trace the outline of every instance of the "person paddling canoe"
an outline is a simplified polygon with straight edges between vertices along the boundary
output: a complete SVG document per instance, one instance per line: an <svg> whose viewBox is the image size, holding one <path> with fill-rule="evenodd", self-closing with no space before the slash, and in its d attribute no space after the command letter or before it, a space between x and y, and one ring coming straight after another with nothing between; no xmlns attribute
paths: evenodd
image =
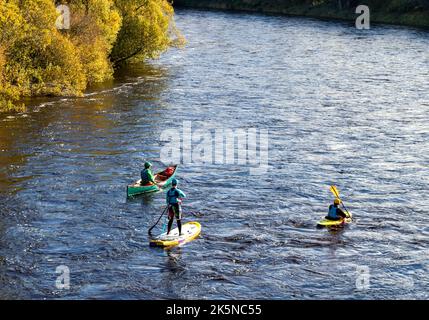
<svg viewBox="0 0 429 320"><path fill-rule="evenodd" d="M341 200L337 198L333 201L335 202L329 206L329 209L328 214L326 217L326 219L331 220L339 220L342 218L346 218L347 216L345 212L340 208L338 207L341 203Z"/></svg>
<svg viewBox="0 0 429 320"><path fill-rule="evenodd" d="M152 184L156 184L155 179L154 181L154 176L151 170L152 164L149 162L145 162L144 165L145 169L141 171L141 181L140 183L142 186Z"/></svg>
<svg viewBox="0 0 429 320"><path fill-rule="evenodd" d="M181 202L181 198L186 198L186 196L181 190L177 188L178 183L178 179L172 179L172 187L167 191L166 198L167 203L168 207L168 226L167 235L169 234L173 223L174 217L176 217L177 224L179 231L179 235L182 235L181 230L182 230L181 217L182 213Z"/></svg>

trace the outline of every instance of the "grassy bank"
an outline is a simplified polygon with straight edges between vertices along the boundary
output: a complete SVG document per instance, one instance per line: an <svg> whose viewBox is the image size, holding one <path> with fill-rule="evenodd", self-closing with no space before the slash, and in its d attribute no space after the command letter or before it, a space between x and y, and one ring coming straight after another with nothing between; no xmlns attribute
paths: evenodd
<svg viewBox="0 0 429 320"><path fill-rule="evenodd" d="M230 10L239 10L270 13L293 15L327 19L338 19L354 21L358 15L355 10L358 5L366 5L370 8L371 16L371 22L412 26L425 28L429 28L429 0L327 0L176 0L173 5L178 6L200 8Z"/></svg>

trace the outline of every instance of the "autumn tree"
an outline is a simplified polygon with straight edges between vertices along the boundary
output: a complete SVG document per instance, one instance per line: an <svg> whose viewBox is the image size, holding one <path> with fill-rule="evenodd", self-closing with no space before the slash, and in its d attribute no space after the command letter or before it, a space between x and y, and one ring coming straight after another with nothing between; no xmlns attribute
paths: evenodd
<svg viewBox="0 0 429 320"><path fill-rule="evenodd" d="M116 65L131 60L143 60L149 58L156 58L159 54L167 49L171 45L175 44L174 39L179 43L183 40L177 31L174 26L173 16L174 12L172 7L167 0L115 0L116 6L121 13L123 20L121 29L110 56L112 62Z"/></svg>
<svg viewBox="0 0 429 320"><path fill-rule="evenodd" d="M114 67L127 61L154 58L181 39L180 35L174 26L173 9L168 0L74 0L64 1L42 0L0 0L0 109L9 109L17 105L16 101L25 96L48 95L81 95L87 86L112 78ZM55 7L60 4L65 4L70 8L71 18L71 25L69 30L57 30L56 23L59 16Z"/></svg>
<svg viewBox="0 0 429 320"><path fill-rule="evenodd" d="M113 66L109 58L109 55L115 42L121 26L122 19L112 0L77 0L68 2L71 12L71 26L70 30L66 31L75 47L81 61L87 81L88 85L107 80L113 76Z"/></svg>

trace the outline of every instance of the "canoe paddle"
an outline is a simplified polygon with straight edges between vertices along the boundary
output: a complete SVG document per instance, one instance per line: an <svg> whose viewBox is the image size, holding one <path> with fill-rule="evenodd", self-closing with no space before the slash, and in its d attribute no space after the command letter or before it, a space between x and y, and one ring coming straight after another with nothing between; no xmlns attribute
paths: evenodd
<svg viewBox="0 0 429 320"><path fill-rule="evenodd" d="M157 221L148 231L149 236L151 236L151 232L152 230L158 223L167 210L168 208L168 204L163 211L161 215Z"/></svg>
<svg viewBox="0 0 429 320"><path fill-rule="evenodd" d="M333 193L336 198L340 200L342 205L346 211L349 216L350 216L350 214L346 207L345 206L343 202L340 198L339 191L335 185L331 185L330 187L330 191Z"/></svg>

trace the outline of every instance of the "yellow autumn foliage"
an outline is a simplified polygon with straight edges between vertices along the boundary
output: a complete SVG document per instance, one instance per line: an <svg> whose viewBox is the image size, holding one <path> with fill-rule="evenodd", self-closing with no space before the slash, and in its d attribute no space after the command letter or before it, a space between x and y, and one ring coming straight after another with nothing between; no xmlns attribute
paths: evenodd
<svg viewBox="0 0 429 320"><path fill-rule="evenodd" d="M74 0L64 1L42 0L0 0L0 111L22 107L17 101L24 97L45 95L64 96L80 96L88 86L112 78L114 67L131 60L142 60L156 57L179 39L180 35L174 26L173 15L173 8L167 0ZM65 30L57 30L56 23L59 16L56 6L62 4L67 5L70 10L70 28Z"/></svg>
<svg viewBox="0 0 429 320"><path fill-rule="evenodd" d="M122 22L123 26L120 31L111 54L111 59L113 63L117 64L130 60L140 60L150 58L155 58L173 44L172 37L176 36L179 34L175 28L173 18L174 12L172 7L167 0L115 0L116 7L120 10L123 20Z"/></svg>

